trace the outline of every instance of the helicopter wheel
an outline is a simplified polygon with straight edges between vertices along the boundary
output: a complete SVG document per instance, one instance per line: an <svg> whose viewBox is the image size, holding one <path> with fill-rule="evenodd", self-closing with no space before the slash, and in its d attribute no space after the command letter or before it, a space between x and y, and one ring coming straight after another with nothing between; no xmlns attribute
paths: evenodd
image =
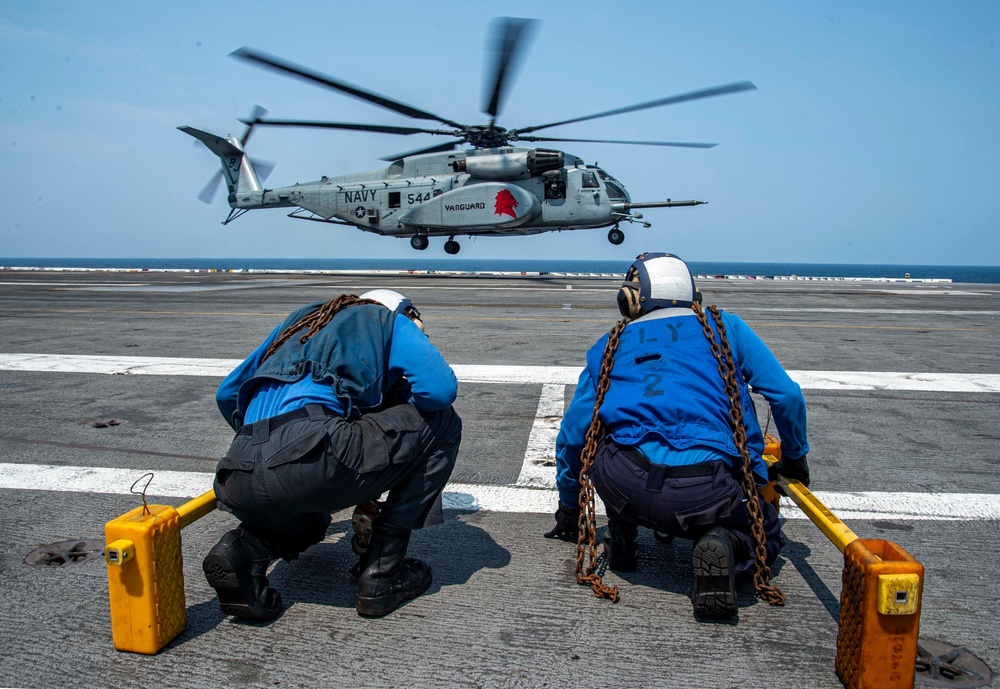
<svg viewBox="0 0 1000 689"><path fill-rule="evenodd" d="M429 239L425 236L420 235L416 235L410 238L411 247L416 250L423 250L427 249L429 245Z"/></svg>
<svg viewBox="0 0 1000 689"><path fill-rule="evenodd" d="M460 249L460 244L452 239L449 239L444 245L444 249L447 254L454 255L459 253Z"/></svg>
<svg viewBox="0 0 1000 689"><path fill-rule="evenodd" d="M624 241L625 237L624 233L616 227L610 230L608 234L608 239L611 244L616 245L621 245Z"/></svg>

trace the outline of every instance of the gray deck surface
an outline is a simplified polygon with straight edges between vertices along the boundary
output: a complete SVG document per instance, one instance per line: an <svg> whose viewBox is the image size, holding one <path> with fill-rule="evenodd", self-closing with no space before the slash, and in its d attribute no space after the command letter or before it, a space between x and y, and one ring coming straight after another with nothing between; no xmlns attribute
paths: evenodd
<svg viewBox="0 0 1000 689"><path fill-rule="evenodd" d="M773 578L790 599L783 609L755 600L750 582L741 582L739 619L724 623L698 622L691 616L690 542L662 545L643 530L638 572L606 579L621 586L621 603L602 602L572 580L576 545L541 538L552 522L551 514L497 510L448 510L445 525L415 533L410 551L435 567L431 591L380 621L355 614L347 513L336 514L327 539L293 563L278 563L270 575L287 605L282 617L268 625L245 624L223 616L201 572L200 559L235 520L217 511L183 531L188 628L156 657L117 652L112 647L105 564L99 559L61 567L28 566L23 557L38 546L69 539L103 539L103 523L139 504L126 485L109 492L0 487L0 685L22 687L840 687L834 671L842 556L808 520L788 519L783 529L787 541ZM0 353L242 359L291 309L313 300L385 286L408 294L423 312L429 335L453 365L582 366L584 351L614 324L616 279L575 277L504 278L372 275L295 275L0 272ZM789 370L1000 374L1000 285L703 280L704 300L743 316ZM0 370L0 463L122 468L204 472L208 490L214 463L232 436L213 403L220 376L133 375ZM807 390L814 491L966 494L962 509L1000 495L1000 396L997 392ZM845 520L858 535L895 541L926 566L921 636L967 648L994 668L1000 668L1000 522L992 519L915 519L903 514L890 519ZM539 383L462 383L456 407L464 420L464 437L453 483L513 487L521 470L542 387ZM123 425L94 429L83 422L99 418L123 419ZM151 502L180 505L184 498L156 498Z"/></svg>

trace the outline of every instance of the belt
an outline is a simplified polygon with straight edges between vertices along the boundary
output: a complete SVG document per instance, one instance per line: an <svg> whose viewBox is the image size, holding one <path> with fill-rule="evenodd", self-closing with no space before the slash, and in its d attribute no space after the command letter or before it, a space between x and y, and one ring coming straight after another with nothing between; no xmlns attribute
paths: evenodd
<svg viewBox="0 0 1000 689"><path fill-rule="evenodd" d="M311 404L300 408L281 414L266 419L268 426L268 433L271 433L282 426L290 422L298 419L310 417L309 406L319 410L319 414L313 413L313 415L330 417L337 416L334 412L320 405ZM257 422L244 424L240 429L237 435L253 435L254 431L253 427Z"/></svg>
<svg viewBox="0 0 1000 689"><path fill-rule="evenodd" d="M654 465L661 468L664 478L686 478L708 476L714 475L716 461L687 465ZM618 446L621 453L639 468L646 472L650 472L652 465L648 459L638 449Z"/></svg>

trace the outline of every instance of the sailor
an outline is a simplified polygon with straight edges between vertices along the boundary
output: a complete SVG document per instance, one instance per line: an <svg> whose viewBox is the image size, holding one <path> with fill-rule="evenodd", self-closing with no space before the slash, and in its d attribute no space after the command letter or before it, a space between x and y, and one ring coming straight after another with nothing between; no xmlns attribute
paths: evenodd
<svg viewBox="0 0 1000 689"><path fill-rule="evenodd" d="M609 569L628 572L637 568L637 526L649 527L665 537L693 539L694 614L704 617L728 617L737 613L735 577L750 571L756 562L748 490L767 483L769 471L762 458L764 439L748 390L761 394L770 406L781 442L782 458L771 470L809 485L805 400L800 390L759 337L737 315L719 312L734 369L735 385L728 394L714 348L723 359L726 355L715 318L705 312L687 264L678 257L663 253L644 253L633 263L618 294L618 306L627 323L621 331L599 417L603 429L588 476L608 511L608 528L604 537ZM587 363L563 420L555 448L559 497L555 526L545 537L576 540L578 532L581 455L595 405L608 334L587 352ZM766 565L774 561L783 543L775 507L755 496L762 520ZM730 416L734 402L741 412L752 483L741 483L743 463Z"/></svg>
<svg viewBox="0 0 1000 689"><path fill-rule="evenodd" d="M288 316L221 384L216 395L220 411L237 433L226 455L217 464L214 489L222 508L241 520L241 525L225 534L204 559L203 569L224 613L251 620L270 621L282 612L281 594L267 581L267 569L274 559L291 560L324 537L333 512L373 501L389 491L370 533L355 549L359 554L356 609L360 615L380 617L427 590L432 578L431 567L422 560L406 557L411 530L442 522L441 495L453 469L461 440L461 421L451 405L457 397L457 379L449 365L424 333L420 314L408 299L396 292L380 288L357 297L350 294L304 306Z"/></svg>

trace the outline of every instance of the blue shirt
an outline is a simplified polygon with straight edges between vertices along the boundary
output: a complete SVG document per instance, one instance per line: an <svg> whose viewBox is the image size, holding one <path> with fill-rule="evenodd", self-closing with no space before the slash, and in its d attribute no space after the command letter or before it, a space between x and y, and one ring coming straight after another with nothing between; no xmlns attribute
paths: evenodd
<svg viewBox="0 0 1000 689"><path fill-rule="evenodd" d="M651 462L670 465L694 464L720 459L730 466L739 458L733 450L721 451L722 444L731 440L731 429L714 421L718 433L730 435L710 444L700 444L677 436L676 428L663 428L665 418L683 418L695 424L701 421L709 427L708 408L700 411L691 403L690 388L682 402L679 390L656 388L658 376L650 376L647 383L658 396L643 395L649 389L617 390L616 399L635 399L627 410L602 408L602 420L606 422L612 410L617 423L607 431L622 444L638 448ZM808 452L805 400L798 385L790 378L761 339L736 315L723 312L722 316L735 365L746 383L770 403L784 454L791 458L803 457ZM562 503L571 506L578 504L580 456L596 400L596 380L589 367L581 373L574 396L564 417L556 444L557 485ZM722 384L716 362L709 352L697 318L689 308L656 310L630 323L621 337L634 344L640 330L647 330L646 338L655 336L665 343L679 331L695 329L701 340L693 338L680 355L698 358L684 360L685 365L700 367L699 375L686 375L684 382L690 386ZM751 405L749 414L744 408L744 421L748 428L748 439L760 438L761 432ZM601 357L606 340L605 336L592 348L588 358ZM663 353L664 365L668 366L672 354L665 345L649 350ZM763 480L763 466L751 447L755 473ZM633 364L616 356L615 370ZM695 342L704 350L697 353L687 351ZM728 415L728 405L716 411L716 415ZM671 407L682 403L686 405L682 410Z"/></svg>

